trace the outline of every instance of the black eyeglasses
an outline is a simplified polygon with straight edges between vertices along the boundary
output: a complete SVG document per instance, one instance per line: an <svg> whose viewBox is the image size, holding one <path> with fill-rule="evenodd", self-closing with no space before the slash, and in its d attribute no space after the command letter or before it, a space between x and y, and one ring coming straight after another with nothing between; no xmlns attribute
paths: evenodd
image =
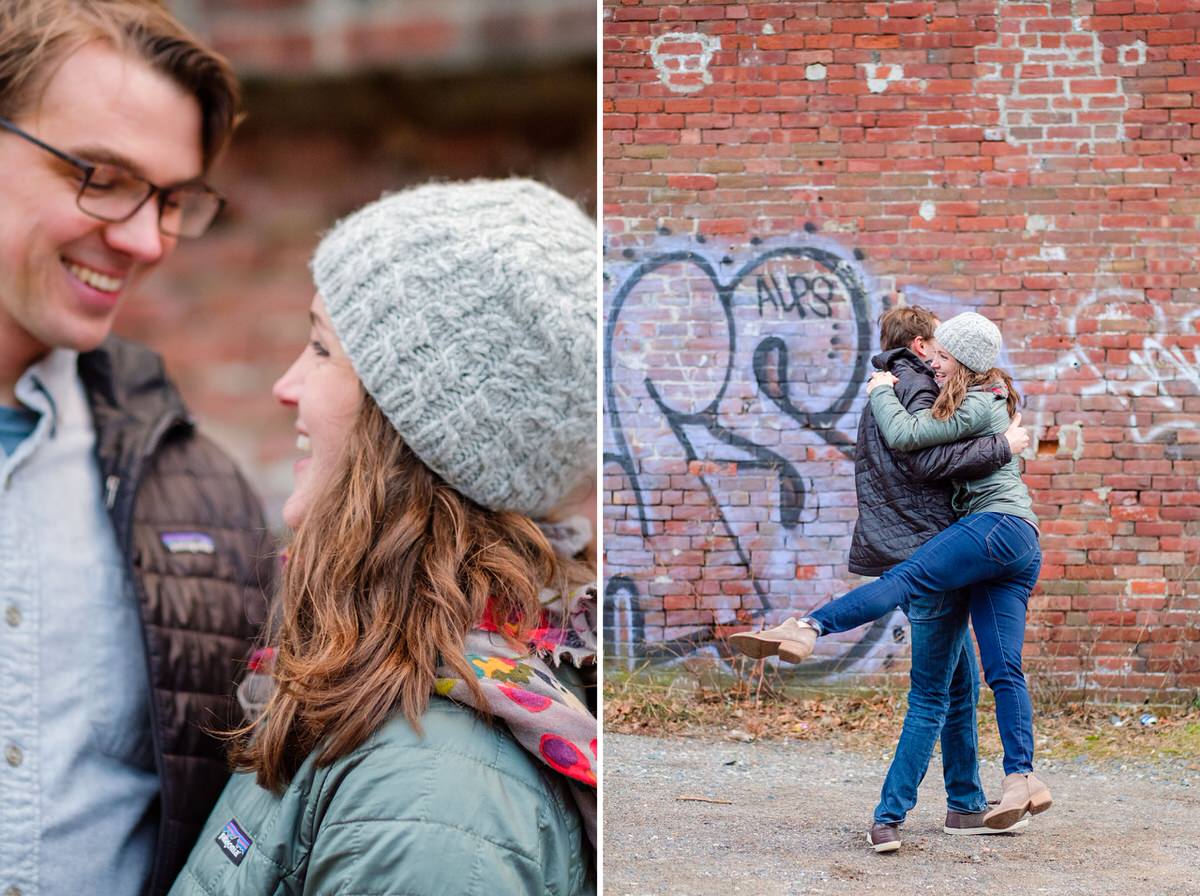
<svg viewBox="0 0 1200 896"><path fill-rule="evenodd" d="M86 161L53 147L24 131L5 118L0 118L0 127L20 137L78 169L81 176L77 202L78 208L89 216L108 222L119 223L131 219L152 197L157 196L159 230L165 235L188 238L198 237L207 232L223 207L226 200L204 184L188 184L172 187L160 187L118 166Z"/></svg>

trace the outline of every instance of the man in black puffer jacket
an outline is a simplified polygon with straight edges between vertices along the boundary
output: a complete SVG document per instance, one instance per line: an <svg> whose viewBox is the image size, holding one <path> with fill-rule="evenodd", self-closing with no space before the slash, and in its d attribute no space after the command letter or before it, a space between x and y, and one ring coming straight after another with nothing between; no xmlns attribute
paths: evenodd
<svg viewBox="0 0 1200 896"><path fill-rule="evenodd" d="M858 432L855 472L859 513L848 561L851 572L877 577L904 560L954 521L949 480L980 478L1006 464L1028 444L1028 434L1019 426L1020 415L1003 435L985 436L908 453L894 452L885 444L869 405L864 408ZM960 834L997 833L982 824L983 806L974 805L982 791L978 781L976 741L976 708L979 684L973 649L964 643L950 682L942 741L945 782L950 801L944 830ZM939 389L929 364L937 318L920 306L898 306L884 314L880 322L882 352L872 359L874 367L897 375L896 396L911 413L932 407ZM873 606L835 599L803 619L791 618L771 630L730 636L731 645L754 658L777 654L788 662L798 662L811 654L818 635L849 630L895 611L896 605ZM869 840L876 851L890 851L899 847L898 824L874 824ZM883 803L900 802L885 784ZM907 767L897 770L897 778L913 777Z"/></svg>
<svg viewBox="0 0 1200 896"><path fill-rule="evenodd" d="M227 456L199 435L155 354L108 336L122 299L185 238L203 234L219 212L222 201L203 181L237 120L238 86L227 63L196 42L157 0L6 0L0 7L0 492L0 678L0 893L33 895L102 893L109 896L166 894L229 774L219 733L243 721L234 695L263 620L273 567L271 544L256 497Z"/></svg>

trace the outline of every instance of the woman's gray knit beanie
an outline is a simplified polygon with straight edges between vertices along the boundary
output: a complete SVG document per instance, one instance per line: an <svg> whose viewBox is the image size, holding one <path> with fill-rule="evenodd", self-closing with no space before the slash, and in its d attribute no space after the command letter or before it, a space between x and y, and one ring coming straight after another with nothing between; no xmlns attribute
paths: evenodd
<svg viewBox="0 0 1200 896"><path fill-rule="evenodd" d="M963 312L941 323L934 332L934 338L951 356L976 373L984 373L996 366L1001 346L1001 333L997 326L985 317L975 312Z"/></svg>
<svg viewBox="0 0 1200 896"><path fill-rule="evenodd" d="M485 507L540 517L596 470L596 245L594 224L576 204L539 182L511 179L429 184L386 196L343 219L323 238L311 262L315 284L325 302L335 330L364 387L415 454L458 491Z"/></svg>

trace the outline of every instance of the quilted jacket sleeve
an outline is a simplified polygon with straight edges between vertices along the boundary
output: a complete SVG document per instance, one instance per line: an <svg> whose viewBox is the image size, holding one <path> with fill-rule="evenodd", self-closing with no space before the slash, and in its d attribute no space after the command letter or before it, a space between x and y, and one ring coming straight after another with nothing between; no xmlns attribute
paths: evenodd
<svg viewBox="0 0 1200 896"><path fill-rule="evenodd" d="M869 398L873 414L886 443L895 450L910 451L986 433L991 421L990 400L981 393L969 393L957 411L948 420L934 420L927 409L916 415L911 414L903 407L890 385L873 389Z"/></svg>
<svg viewBox="0 0 1200 896"><path fill-rule="evenodd" d="M956 479L965 481L983 477L999 469L1012 459L1011 448L1003 434L992 434L936 445L910 452L899 452L895 455L898 464L910 480L923 482ZM937 397L937 389L924 377L904 377L894 386L897 397L906 410L913 414L931 408Z"/></svg>

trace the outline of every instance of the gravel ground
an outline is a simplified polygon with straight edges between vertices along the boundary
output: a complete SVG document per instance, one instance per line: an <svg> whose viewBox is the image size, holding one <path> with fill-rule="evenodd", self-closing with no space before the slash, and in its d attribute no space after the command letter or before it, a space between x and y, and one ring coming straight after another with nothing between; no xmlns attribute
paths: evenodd
<svg viewBox="0 0 1200 896"><path fill-rule="evenodd" d="M605 734L603 892L615 896L718 893L790 896L802 894L997 894L1043 894L1057 896L1200 896L1200 775L1194 760L1126 763L1047 762L1038 769L1054 793L1055 805L1018 834L968 837L943 835L944 803L940 764L936 756L920 792L920 802L902 829L903 846L896 854L876 855L864 840L889 756L860 754L817 741L750 743ZM998 795L1002 770L997 763L984 763L980 773L990 795ZM683 800L679 797L702 797L730 804Z"/></svg>

